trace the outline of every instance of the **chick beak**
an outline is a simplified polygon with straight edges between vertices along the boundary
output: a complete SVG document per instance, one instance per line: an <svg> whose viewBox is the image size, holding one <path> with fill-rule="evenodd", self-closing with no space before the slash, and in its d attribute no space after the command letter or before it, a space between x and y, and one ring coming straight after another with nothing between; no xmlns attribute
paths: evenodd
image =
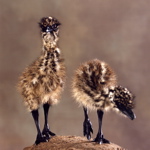
<svg viewBox="0 0 150 150"><path fill-rule="evenodd" d="M48 32L52 32L53 31L51 27L50 29L49 25L46 29L47 34Z"/></svg>
<svg viewBox="0 0 150 150"><path fill-rule="evenodd" d="M137 117L136 116L131 109L126 107L120 103L116 103L116 107L125 115L132 120L133 120Z"/></svg>
<svg viewBox="0 0 150 150"><path fill-rule="evenodd" d="M131 109L123 109L125 110L120 110L122 113L132 120L133 120L137 117L136 116Z"/></svg>

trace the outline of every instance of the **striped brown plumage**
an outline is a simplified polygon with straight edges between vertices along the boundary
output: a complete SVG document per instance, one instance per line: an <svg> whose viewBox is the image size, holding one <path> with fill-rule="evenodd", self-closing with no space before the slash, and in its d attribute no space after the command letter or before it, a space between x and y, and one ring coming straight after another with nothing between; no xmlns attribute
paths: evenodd
<svg viewBox="0 0 150 150"><path fill-rule="evenodd" d="M112 68L106 63L97 59L95 59L84 63L80 65L78 69L77 69L73 78L72 89L73 96L77 102L80 106L83 106L84 111L85 119L83 123L83 133L89 140L91 137L91 133L93 133L92 125L88 116L88 109L93 109L97 110L97 112L99 123L99 129L96 137L94 140L95 142L100 144L105 143L109 143L109 141L108 140L104 138L104 136L102 132L102 122L103 114L105 110L111 109L115 110L128 117L132 120L136 118L132 110L134 107L134 97L133 95L128 89L118 85L116 75Z"/></svg>
<svg viewBox="0 0 150 150"><path fill-rule="evenodd" d="M18 86L21 93L24 99L24 102L28 109L30 111L38 109L40 105L48 102L50 105L57 104L57 103L60 99L60 95L62 91L64 86L65 76L65 68L63 60L61 57L61 53L60 50L57 45L58 36L55 32L55 39L51 41L47 41L48 36L50 36L42 32L43 42L43 48L41 54L32 64L27 67L20 77L19 84ZM50 23L53 24L52 20ZM41 21L45 21L44 19Z"/></svg>
<svg viewBox="0 0 150 150"><path fill-rule="evenodd" d="M64 87L65 77L65 70L64 61L62 57L61 56L61 52L59 48L58 47L58 38L59 28L60 24L58 20L52 17L43 17L40 22L39 24L41 31L42 39L43 43L41 55L30 65L26 68L20 77L19 80L18 88L22 95L24 100L24 102L28 109L32 114L37 130L37 135L36 139L35 144L39 144L41 142L47 142L50 138L50 137L55 135L52 131L51 133L48 123L48 114L50 106L57 104L60 99L60 96L62 91ZM41 133L39 122L39 115L38 108L41 106L39 105L43 105L45 120L43 131Z"/></svg>
<svg viewBox="0 0 150 150"><path fill-rule="evenodd" d="M114 90L114 89L117 84L117 80L116 75L110 66L106 63L97 59L93 59L95 60L92 60L82 64L76 71L75 74L73 81L73 95L78 103L85 106L86 107L92 109L107 109L111 104L109 100L110 99L106 99L109 93L109 90Z"/></svg>

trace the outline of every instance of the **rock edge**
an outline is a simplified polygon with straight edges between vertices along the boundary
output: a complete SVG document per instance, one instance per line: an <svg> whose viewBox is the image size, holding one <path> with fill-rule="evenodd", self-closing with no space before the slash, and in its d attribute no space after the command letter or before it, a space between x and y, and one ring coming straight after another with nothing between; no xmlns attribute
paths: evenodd
<svg viewBox="0 0 150 150"><path fill-rule="evenodd" d="M41 143L38 145L33 145L25 148L22 150L126 150L126 149L121 147L117 145L112 143L108 144L103 144L101 145L91 141L88 141L86 138L77 136L56 136L52 137L49 141L50 142Z"/></svg>

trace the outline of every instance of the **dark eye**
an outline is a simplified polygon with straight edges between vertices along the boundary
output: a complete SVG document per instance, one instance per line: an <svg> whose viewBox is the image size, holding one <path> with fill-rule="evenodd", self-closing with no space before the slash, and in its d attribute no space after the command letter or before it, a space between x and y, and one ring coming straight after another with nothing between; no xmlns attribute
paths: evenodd
<svg viewBox="0 0 150 150"><path fill-rule="evenodd" d="M57 25L55 24L52 25L53 28L57 28Z"/></svg>
<svg viewBox="0 0 150 150"><path fill-rule="evenodd" d="M41 26L42 32L46 32L46 30L47 28L43 26L42 27Z"/></svg>
<svg viewBox="0 0 150 150"><path fill-rule="evenodd" d="M55 32L56 31L58 27L55 23L54 25L53 23L52 28Z"/></svg>

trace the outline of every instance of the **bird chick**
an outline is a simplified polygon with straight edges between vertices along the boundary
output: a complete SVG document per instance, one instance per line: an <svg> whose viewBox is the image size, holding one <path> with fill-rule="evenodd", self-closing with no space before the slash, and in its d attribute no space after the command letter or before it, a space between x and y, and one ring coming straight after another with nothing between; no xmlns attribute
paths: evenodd
<svg viewBox="0 0 150 150"><path fill-rule="evenodd" d="M20 77L19 81L18 88L22 95L24 99L24 102L27 107L27 109L31 112L36 125L37 131L37 137L35 143L35 144L39 144L41 142L46 142L50 137L51 136L55 135L54 133L50 131L48 124L48 112L51 105L57 104L60 99L60 95L63 89L65 80L65 68L63 60L61 57L61 52L59 48L58 49L59 27L61 25L58 20L52 17L45 17L40 20L39 26L41 30L41 34L43 43L41 55L30 65L27 67ZM43 105L45 120L44 128L42 132L40 131L40 127L38 118L39 118L38 108L39 108L41 104Z"/></svg>
<svg viewBox="0 0 150 150"><path fill-rule="evenodd" d="M120 112L126 116L128 116L131 120L135 119L135 116L132 110L134 107L134 97L133 95L128 89L121 86L118 86L117 82L117 78L115 73L110 66L106 63L97 59L96 59L83 63L78 69L77 69L75 74L73 80L72 88L73 96L77 102L81 106L83 106L84 110L85 119L83 125L83 130L84 136L87 136L87 140L91 138L91 133L93 133L92 125L88 116L88 109L92 109L97 110L97 112L99 123L99 129L96 137L94 141L100 144L105 143L109 143L109 142L106 138L105 140L101 129L102 127L102 120L104 111L111 109L118 110L116 111Z"/></svg>

